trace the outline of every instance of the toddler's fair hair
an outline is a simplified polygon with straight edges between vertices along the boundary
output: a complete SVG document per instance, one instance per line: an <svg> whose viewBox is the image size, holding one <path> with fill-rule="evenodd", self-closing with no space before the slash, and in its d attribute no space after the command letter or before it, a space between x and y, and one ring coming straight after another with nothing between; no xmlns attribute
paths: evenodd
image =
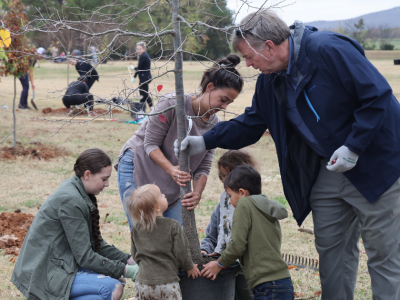
<svg viewBox="0 0 400 300"><path fill-rule="evenodd" d="M146 184L134 190L130 198L129 209L132 216L135 222L134 226L139 229L143 229L147 231L152 231L156 222L156 215L157 213L154 208L157 204L157 194L155 189L156 185L152 184Z"/></svg>

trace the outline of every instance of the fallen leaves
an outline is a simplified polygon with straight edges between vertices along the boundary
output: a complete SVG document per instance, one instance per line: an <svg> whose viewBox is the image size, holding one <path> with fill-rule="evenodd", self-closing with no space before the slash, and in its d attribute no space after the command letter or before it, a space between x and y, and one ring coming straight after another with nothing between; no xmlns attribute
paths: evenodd
<svg viewBox="0 0 400 300"><path fill-rule="evenodd" d="M299 300L314 299L321 296L321 291L316 291L318 292L315 292L313 296L305 296L304 293L300 292L296 292L294 293L295 299L295 300Z"/></svg>
<svg viewBox="0 0 400 300"><path fill-rule="evenodd" d="M107 213L106 214L104 218L104 223L107 223L107 217L111 214Z"/></svg>
<svg viewBox="0 0 400 300"><path fill-rule="evenodd" d="M304 296L304 293L300 292L295 292L294 294L295 298L301 297Z"/></svg>
<svg viewBox="0 0 400 300"><path fill-rule="evenodd" d="M308 233L312 235L314 235L314 229L312 228L307 228L301 227L303 228L298 228L298 231Z"/></svg>

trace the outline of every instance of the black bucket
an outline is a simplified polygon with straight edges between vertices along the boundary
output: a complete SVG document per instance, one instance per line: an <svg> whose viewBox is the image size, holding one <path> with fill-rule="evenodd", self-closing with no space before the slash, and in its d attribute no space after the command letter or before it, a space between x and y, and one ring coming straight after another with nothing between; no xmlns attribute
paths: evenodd
<svg viewBox="0 0 400 300"><path fill-rule="evenodd" d="M400 59L396 59L395 61L394 59L394 65L400 65Z"/></svg>
<svg viewBox="0 0 400 300"><path fill-rule="evenodd" d="M183 271L179 271L178 275L181 281L179 282L182 293L182 300L210 300L214 299L223 300L235 300L235 285L236 275L240 268L239 264L234 264L228 268L221 271L217 276L215 280L212 280L204 277L200 277L195 279L187 277L187 272ZM203 268L199 268L200 272Z"/></svg>
<svg viewBox="0 0 400 300"><path fill-rule="evenodd" d="M137 118L137 114L141 109L144 112L146 112L146 104L144 101L143 103L139 102L131 102L130 105L132 111L131 114L131 118L135 119Z"/></svg>

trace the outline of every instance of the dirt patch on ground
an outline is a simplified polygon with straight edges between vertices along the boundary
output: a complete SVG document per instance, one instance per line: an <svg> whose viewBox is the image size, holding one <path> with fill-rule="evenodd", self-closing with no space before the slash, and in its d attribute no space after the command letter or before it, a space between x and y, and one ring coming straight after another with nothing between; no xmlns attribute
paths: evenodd
<svg viewBox="0 0 400 300"><path fill-rule="evenodd" d="M13 213L8 213L4 212L0 214L0 249L6 249L6 254L13 255L17 256L22 245L25 237L29 229L34 218L34 216L30 214L21 213L17 211Z"/></svg>
<svg viewBox="0 0 400 300"><path fill-rule="evenodd" d="M6 160L15 159L18 157L25 157L34 159L38 159L47 160L61 156L66 156L70 154L66 149L62 147L58 147L54 145L48 145L40 143L35 143L28 147L23 146L19 145L15 148L9 147L4 147L0 148L0 160Z"/></svg>
<svg viewBox="0 0 400 300"><path fill-rule="evenodd" d="M68 109L66 108L62 108L52 109L51 107L47 107L42 110L43 113L49 115L58 115L56 116L63 115L67 115L68 113ZM70 114L74 116L80 114L84 115L85 113L83 108L77 108ZM100 115L102 114L109 113L109 111L105 109L94 109L94 112ZM122 111L117 109L113 109L112 112L114 114L118 114L122 113Z"/></svg>

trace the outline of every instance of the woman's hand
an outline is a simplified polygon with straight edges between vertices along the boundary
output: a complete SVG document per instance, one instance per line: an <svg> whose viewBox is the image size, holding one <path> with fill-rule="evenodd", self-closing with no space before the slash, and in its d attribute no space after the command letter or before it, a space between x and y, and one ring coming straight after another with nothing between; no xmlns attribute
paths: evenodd
<svg viewBox="0 0 400 300"><path fill-rule="evenodd" d="M135 263L132 256L131 255L127 261L127 265L135 265Z"/></svg>
<svg viewBox="0 0 400 300"><path fill-rule="evenodd" d="M174 180L178 185L183 187L187 185L185 183L189 182L191 178L191 175L186 172L182 171L179 170L179 166L173 166L169 169L168 173Z"/></svg>
<svg viewBox="0 0 400 300"><path fill-rule="evenodd" d="M197 192L190 192L184 196L184 198L182 201L182 205L186 207L187 207L188 210L192 210L197 206L200 201L200 194Z"/></svg>
<svg viewBox="0 0 400 300"><path fill-rule="evenodd" d="M212 279L210 280L215 280L218 274L222 269L218 264L216 261L212 261L205 265L204 264L204 269L202 270L200 274L202 277L206 277Z"/></svg>
<svg viewBox="0 0 400 300"><path fill-rule="evenodd" d="M32 82L31 84L32 90L35 90L35 86Z"/></svg>

